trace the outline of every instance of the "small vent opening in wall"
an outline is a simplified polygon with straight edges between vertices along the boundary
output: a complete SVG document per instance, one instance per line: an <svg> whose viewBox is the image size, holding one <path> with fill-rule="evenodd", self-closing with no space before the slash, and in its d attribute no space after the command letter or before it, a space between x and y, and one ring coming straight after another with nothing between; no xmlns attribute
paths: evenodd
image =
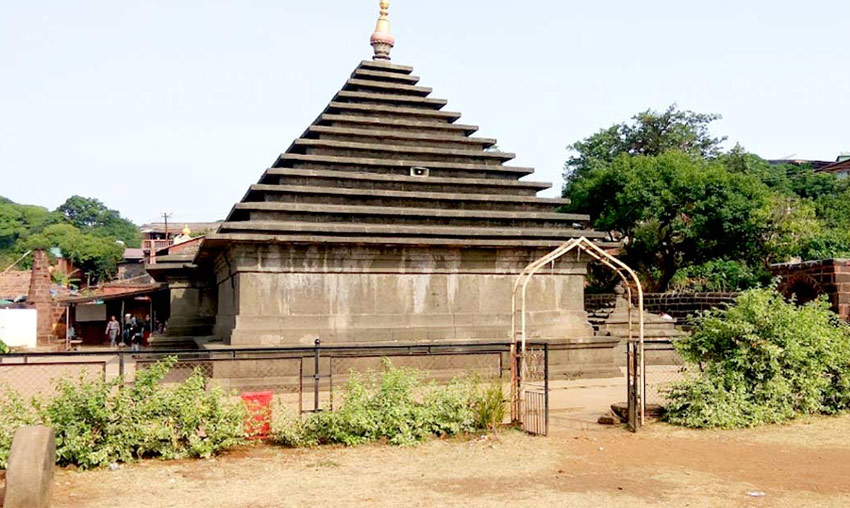
<svg viewBox="0 0 850 508"><path fill-rule="evenodd" d="M410 175L416 177L428 177L429 175L429 168L423 167L411 167L410 170Z"/></svg>

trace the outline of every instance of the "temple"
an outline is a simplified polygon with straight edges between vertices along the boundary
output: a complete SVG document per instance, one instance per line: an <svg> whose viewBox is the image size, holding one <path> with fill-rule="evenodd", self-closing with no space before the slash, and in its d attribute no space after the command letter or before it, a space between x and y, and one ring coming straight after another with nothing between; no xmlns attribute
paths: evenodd
<svg viewBox="0 0 850 508"><path fill-rule="evenodd" d="M588 216L557 212L566 200L536 196L552 184L525 179L534 169L506 165L515 155L495 149L497 140L473 136L479 127L460 123L461 113L444 110L448 101L432 96L432 89L422 85L411 67L390 63L390 52L396 41L389 31L388 2L382 1L380 18L371 40L374 59L360 62L324 110L243 196L216 231L206 236L193 251L160 256L148 269L156 279L170 283L172 294L170 331L206 333L229 345L311 345L317 338L326 343L372 343L384 341L507 340L510 334L512 289L517 274L525 265L571 238L582 236L602 242L605 235L588 228ZM554 339L589 338L594 335L582 302L587 260L574 256L556 263L535 279L530 290L533 336Z"/></svg>

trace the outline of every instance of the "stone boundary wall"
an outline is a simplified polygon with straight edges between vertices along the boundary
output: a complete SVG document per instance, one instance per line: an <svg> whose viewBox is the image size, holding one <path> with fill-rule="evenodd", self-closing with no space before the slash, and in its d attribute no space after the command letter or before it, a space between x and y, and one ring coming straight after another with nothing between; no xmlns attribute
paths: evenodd
<svg viewBox="0 0 850 508"><path fill-rule="evenodd" d="M686 321L689 316L701 311L717 308L733 302L738 293L732 292L704 292L700 293L644 293L644 307L646 311L655 314L660 314L663 310L681 322ZM585 308L588 313L592 313L607 307L613 306L616 294L585 294ZM637 298L633 295L633 304L637 305Z"/></svg>
<svg viewBox="0 0 850 508"><path fill-rule="evenodd" d="M778 288L787 298L794 296L798 302L804 303L820 295L827 295L833 310L846 320L850 320L850 259L826 259L793 263L787 263L770 265L772 274L780 276L782 280Z"/></svg>

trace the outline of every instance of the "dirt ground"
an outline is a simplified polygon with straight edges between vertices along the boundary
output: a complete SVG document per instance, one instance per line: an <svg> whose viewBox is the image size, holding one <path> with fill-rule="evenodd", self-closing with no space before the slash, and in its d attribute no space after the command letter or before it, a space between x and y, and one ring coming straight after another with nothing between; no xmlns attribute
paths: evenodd
<svg viewBox="0 0 850 508"><path fill-rule="evenodd" d="M655 423L634 435L619 427L559 428L546 437L533 437L509 430L494 438L433 440L416 447L400 448L381 445L294 450L262 445L249 447L209 460L168 462L146 461L112 470L81 472L70 469L58 470L53 504L57 507L156 507L419 506L536 506L795 506L850 506L850 417L815 418L789 425L723 432L691 431Z"/></svg>

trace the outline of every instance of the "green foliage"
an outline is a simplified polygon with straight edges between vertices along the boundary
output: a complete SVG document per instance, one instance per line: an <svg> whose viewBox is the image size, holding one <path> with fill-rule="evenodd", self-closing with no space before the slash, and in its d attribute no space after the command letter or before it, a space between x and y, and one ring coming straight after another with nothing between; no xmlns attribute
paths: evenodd
<svg viewBox="0 0 850 508"><path fill-rule="evenodd" d="M112 238L83 233L73 225L64 223L47 226L41 233L30 236L24 244L26 249L59 247L65 257L85 273L89 273L98 278L107 277L116 272L118 263L123 259L124 247Z"/></svg>
<svg viewBox="0 0 850 508"><path fill-rule="evenodd" d="M723 154L719 147L724 138L711 137L708 126L719 116L678 110L675 105L662 113L649 111L636 115L631 122L616 124L570 146L574 153L566 163L564 195L573 202L565 210L590 214L593 228L609 232L613 238L623 241L624 260L637 270L650 291L666 291L677 273L680 280L692 278L689 270L704 271L699 267L710 262L734 262L751 267L760 280L771 263L850 256L850 181L825 173L815 173L810 165L773 164L745 151L740 145ZM610 286L611 279L602 275L594 280L600 290ZM751 281L744 279L736 289L745 289Z"/></svg>
<svg viewBox="0 0 850 508"><path fill-rule="evenodd" d="M475 419L475 427L481 429L486 429L492 432L496 432L505 418L507 409L505 403L504 395L501 383L493 382L481 391L476 398L476 403L474 407Z"/></svg>
<svg viewBox="0 0 850 508"><path fill-rule="evenodd" d="M17 393L5 386L0 386L0 469L5 469L7 465L10 450L15 431L21 426L37 424L38 420L36 413Z"/></svg>
<svg viewBox="0 0 850 508"><path fill-rule="evenodd" d="M61 215L49 212L46 208L28 205L21 205L9 202L0 204L0 252L8 251L14 248L17 242L26 240L32 234L40 231L49 225L61 222ZM25 251L18 249L13 252L9 252L9 258L21 254Z"/></svg>
<svg viewBox="0 0 850 508"><path fill-rule="evenodd" d="M678 342L677 349L696 374L670 388L667 418L671 423L700 428L753 426L758 424L783 422L801 415L820 413L832 414L850 408L850 327L829 310L827 302L821 299L799 306L785 300L772 288L751 290L741 294L731 308L704 313L697 318L695 334Z"/></svg>
<svg viewBox="0 0 850 508"><path fill-rule="evenodd" d="M679 151L697 158L710 158L720 154L720 145L726 138L713 138L709 132L709 125L722 117L715 114L701 114L690 111L679 110L677 105L673 104L662 112L647 110L632 117L632 121L614 125L568 147L576 153L566 162L564 176L567 183L567 192L573 182L585 176L587 172L609 164L622 155L633 155L656 156L672 150Z"/></svg>
<svg viewBox="0 0 850 508"><path fill-rule="evenodd" d="M395 445L410 445L421 441L431 435L455 435L483 428L495 429L504 416L504 405L501 395L501 388L491 388L481 394L473 381L453 379L446 387L439 387L434 384L422 385L422 373L413 369L397 368L385 359L383 369L379 376L372 371L364 375L353 371L344 389L343 403L337 411L316 413L303 418L287 415L275 421L273 432L275 442L288 446L306 446L335 443L354 445L384 439Z"/></svg>
<svg viewBox="0 0 850 508"><path fill-rule="evenodd" d="M63 215L66 221L80 230L100 237L120 240L128 247L140 247L141 238L138 229L133 223L121 217L119 212L108 208L99 200L92 198L87 198L75 195L69 198L57 208L57 212Z"/></svg>
<svg viewBox="0 0 850 508"><path fill-rule="evenodd" d="M116 461L123 462L145 457L173 458L206 457L242 442L244 409L240 402L231 402L218 387L207 391L204 376L197 370L184 382L172 387L164 386L161 381L177 360L172 357L138 372L134 384L124 384L122 379L107 381L82 376L76 380L62 379L56 383L57 396L47 399L34 399L29 408L6 390L6 399L0 401L0 457L9 450L4 437L23 422L44 424L53 427L56 433L57 461L61 465L72 464L82 468L102 467Z"/></svg>
<svg viewBox="0 0 850 508"><path fill-rule="evenodd" d="M745 263L738 261L729 261L721 259L713 259L699 265L694 265L678 270L671 281L671 288L678 291L707 292L725 292L753 288L766 281L770 274L765 273L758 273Z"/></svg>
<svg viewBox="0 0 850 508"><path fill-rule="evenodd" d="M36 247L45 249L59 247L65 257L69 258L83 273L92 275L95 279L112 276L117 270L117 264L122 258L124 246L137 248L141 242L140 232L132 222L122 218L117 211L109 209L102 203L95 199L72 196L53 213L42 207L16 204L8 200L0 200L0 269L10 264L26 251ZM26 260L20 266L25 269L30 261Z"/></svg>
<svg viewBox="0 0 850 508"><path fill-rule="evenodd" d="M0 354L7 354L10 352L10 348L1 340L0 341Z"/></svg>
<svg viewBox="0 0 850 508"><path fill-rule="evenodd" d="M695 158L682 152L666 152L657 156L620 156L607 167L593 170L572 184L570 209L590 214L595 228L615 232L625 242L624 261L639 270L650 290L664 291L678 269L722 257L757 263L761 260L765 209L770 206L770 193L767 187L755 177L729 171L722 163Z"/></svg>

